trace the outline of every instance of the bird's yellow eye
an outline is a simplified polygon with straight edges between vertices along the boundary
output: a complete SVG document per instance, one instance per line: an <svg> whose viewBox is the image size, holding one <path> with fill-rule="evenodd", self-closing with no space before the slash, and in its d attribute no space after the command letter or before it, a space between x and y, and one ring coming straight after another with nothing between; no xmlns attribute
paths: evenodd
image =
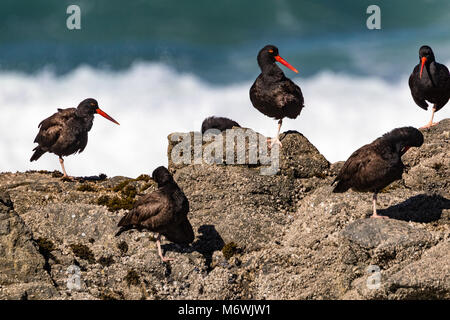
<svg viewBox="0 0 450 320"><path fill-rule="evenodd" d="M269 53L273 53L273 50L271 49L268 50Z"/></svg>
<svg viewBox="0 0 450 320"><path fill-rule="evenodd" d="M92 106L96 105L95 104L91 102L90 105Z"/></svg>

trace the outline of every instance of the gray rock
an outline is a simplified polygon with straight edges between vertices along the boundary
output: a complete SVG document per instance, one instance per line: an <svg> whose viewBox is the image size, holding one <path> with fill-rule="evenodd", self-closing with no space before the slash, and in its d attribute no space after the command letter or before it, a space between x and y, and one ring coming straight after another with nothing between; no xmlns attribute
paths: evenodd
<svg viewBox="0 0 450 320"><path fill-rule="evenodd" d="M357 262L363 262L368 265L373 264L383 268L392 265L393 261L400 262L409 259L415 255L419 257L425 249L431 247L434 243L431 233L425 230L416 228L405 222L391 219L387 220L370 218L358 220L350 224L340 233L341 241L341 250L344 263L354 264ZM359 261L361 257L364 257L363 261Z"/></svg>
<svg viewBox="0 0 450 320"><path fill-rule="evenodd" d="M58 297L58 293L52 282L50 277L44 269L45 261L43 257L39 252L30 232L24 222L15 211L12 203L8 194L4 192L0 192L0 295L0 299L46 299Z"/></svg>
<svg viewBox="0 0 450 320"><path fill-rule="evenodd" d="M195 240L191 246L185 247L163 241L164 254L176 260L166 264L161 262L157 253L154 235L147 232L128 231L115 238L116 224L126 210L111 211L96 202L103 196L123 198L122 192L113 189L129 178L117 177L88 183L92 188L82 191L82 182L66 182L47 172L0 173L0 188L7 192L0 192L0 299L284 299L449 299L449 283L450 197L448 167L448 136L450 121L445 120L425 133L425 143L419 150L409 150L403 158L409 167L402 179L379 193L378 211L392 219L366 219L372 214L371 194L351 192L334 194L330 185L343 162L329 164L313 145L299 133L291 132L281 135L283 146L280 155L280 171L275 175L261 175L262 164L240 165L226 162L175 165L169 161L174 177L190 201L189 218L195 230ZM156 189L153 182L130 180L128 184L143 194ZM380 284L377 290L367 285L374 274L367 271L370 265L379 267ZM80 287L67 286L75 275L79 275ZM211 142L202 144L203 151Z"/></svg>
<svg viewBox="0 0 450 320"><path fill-rule="evenodd" d="M397 272L389 276L385 288L388 298L393 299L450 299L450 242L446 241L427 251L419 261L414 262Z"/></svg>
<svg viewBox="0 0 450 320"><path fill-rule="evenodd" d="M260 141L267 141L267 137L263 136L248 128L237 128L234 132L236 138L233 150L234 152L230 162L227 157L226 147L227 132L223 132L212 141L205 141L199 140L202 138L199 132L179 133L173 133L168 136L168 150L169 170L173 172L191 164L211 164L205 160L205 155L210 154L209 149L214 142L223 142L222 157L218 154L214 164L239 165L243 165L253 168L269 167L271 163L266 163L260 159L265 153L259 150L267 150L267 146ZM293 131L289 131L279 135L284 147L280 148L279 159L279 167L276 171L283 175L287 175L293 178L308 178L316 176L324 178L329 172L330 164L325 158L309 140L300 133ZM183 154L180 142L185 140L187 136L191 143L187 145L187 153L191 153L182 161L175 156ZM241 140L244 147L242 148L243 156L239 158L238 146ZM254 151L255 158L250 158L252 153L248 150ZM198 140L201 148L194 147ZM255 137L255 139L244 138L247 136ZM272 155L269 150L267 155ZM194 159L200 159L198 163Z"/></svg>
<svg viewBox="0 0 450 320"><path fill-rule="evenodd" d="M410 168L404 176L404 182L406 187L417 190L436 192L443 190L450 190L450 184L448 178L450 175L450 159L449 155L450 143L450 119L444 119L437 125L432 127L427 130L421 130L424 136L425 143L419 148L412 148L402 157L404 164Z"/></svg>

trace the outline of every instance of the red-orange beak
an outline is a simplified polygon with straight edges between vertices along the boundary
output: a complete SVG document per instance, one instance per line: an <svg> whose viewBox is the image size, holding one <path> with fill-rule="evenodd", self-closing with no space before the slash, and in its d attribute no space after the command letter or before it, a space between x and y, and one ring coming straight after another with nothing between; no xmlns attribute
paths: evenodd
<svg viewBox="0 0 450 320"><path fill-rule="evenodd" d="M420 77L421 79L423 70L426 60L427 62L427 58L426 57L422 57L421 62Z"/></svg>
<svg viewBox="0 0 450 320"><path fill-rule="evenodd" d="M121 125L120 124L106 113L99 108L97 108L96 111L96 113L100 114L100 115L109 120L117 124L117 125Z"/></svg>
<svg viewBox="0 0 450 320"><path fill-rule="evenodd" d="M280 62L282 64L296 73L298 73L297 69L296 69L288 63L288 62L278 55L274 57L276 61Z"/></svg>
<svg viewBox="0 0 450 320"><path fill-rule="evenodd" d="M406 153L411 147L409 146L405 146L401 151L401 153L402 155Z"/></svg>

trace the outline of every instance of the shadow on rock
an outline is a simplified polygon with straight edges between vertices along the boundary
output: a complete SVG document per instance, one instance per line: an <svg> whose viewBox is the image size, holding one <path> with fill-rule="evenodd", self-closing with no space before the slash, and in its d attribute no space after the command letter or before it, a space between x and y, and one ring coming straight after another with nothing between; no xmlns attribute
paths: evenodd
<svg viewBox="0 0 450 320"><path fill-rule="evenodd" d="M98 174L100 175L93 176L75 177L74 180L81 182L90 181L95 182L99 181L103 181L107 179L107 175L103 174Z"/></svg>
<svg viewBox="0 0 450 320"><path fill-rule="evenodd" d="M379 214L395 219L400 220L418 222L432 222L440 219L444 209L450 209L450 200L441 196L436 194L431 195L421 194L410 198L403 202L385 209L378 210Z"/></svg>
<svg viewBox="0 0 450 320"><path fill-rule="evenodd" d="M193 242L190 247L182 246L172 243L163 245L162 247L164 250L178 252L198 252L204 256L206 265L209 271L212 262L212 258L214 251L221 250L225 244L222 238L213 225L201 225L198 230L199 235L197 240Z"/></svg>

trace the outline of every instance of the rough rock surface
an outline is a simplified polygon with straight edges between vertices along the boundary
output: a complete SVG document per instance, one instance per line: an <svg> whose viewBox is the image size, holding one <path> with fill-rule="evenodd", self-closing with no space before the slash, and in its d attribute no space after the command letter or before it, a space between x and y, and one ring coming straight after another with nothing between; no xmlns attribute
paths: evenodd
<svg viewBox="0 0 450 320"><path fill-rule="evenodd" d="M333 195L331 183L343 162L330 164L303 135L292 131L281 136L283 147L280 152L279 172L275 175L261 175L262 164L232 164L223 159L214 164L206 163L176 165L169 158L169 166L176 180L189 199L191 209L188 216L194 228L196 237L192 246L184 247L163 241L164 254L177 260L162 264L157 254L154 236L147 232L131 231L114 238L117 229L116 224L139 194L151 192L156 186L148 177L133 179L118 177L96 181L63 181L55 174L44 172L0 173L0 299L450 299L450 199L449 152L450 120L446 119L424 133L426 143L419 149L410 149L403 158L409 169L401 180L386 188L379 196L379 213L392 219L369 219L371 212L371 195L352 192ZM201 142L202 152L212 142ZM175 148L174 142L169 142L168 154ZM248 140L246 148L254 142Z"/></svg>
<svg viewBox="0 0 450 320"><path fill-rule="evenodd" d="M52 282L52 280L45 269L45 261L43 257L39 252L32 238L32 234L20 216L14 211L13 204L8 195L4 193L0 193L0 299L46 299L59 295Z"/></svg>
<svg viewBox="0 0 450 320"><path fill-rule="evenodd" d="M246 163L245 167L257 168L259 169L269 167L266 161L270 161L272 154L271 150L264 152L267 148L267 138L256 132L251 129L245 128L235 128L231 131L225 131L218 135L205 136L202 140L199 132L181 133L173 133L168 136L168 150L169 170L174 172L191 164L204 164L209 165L213 162L216 164L237 164ZM284 145L279 151L279 167L277 171L282 175L286 175L292 178L309 178L315 176L322 177L328 174L330 165L325 158L309 140L300 133L293 131L288 131L280 135L280 140ZM213 148L214 144L218 146L223 146L221 153L214 152ZM227 148L233 151L233 156L228 157L226 152ZM253 159L249 150L255 150ZM182 156L184 155L188 156L186 160ZM188 142L180 145L180 142ZM213 157L208 157L211 153Z"/></svg>

